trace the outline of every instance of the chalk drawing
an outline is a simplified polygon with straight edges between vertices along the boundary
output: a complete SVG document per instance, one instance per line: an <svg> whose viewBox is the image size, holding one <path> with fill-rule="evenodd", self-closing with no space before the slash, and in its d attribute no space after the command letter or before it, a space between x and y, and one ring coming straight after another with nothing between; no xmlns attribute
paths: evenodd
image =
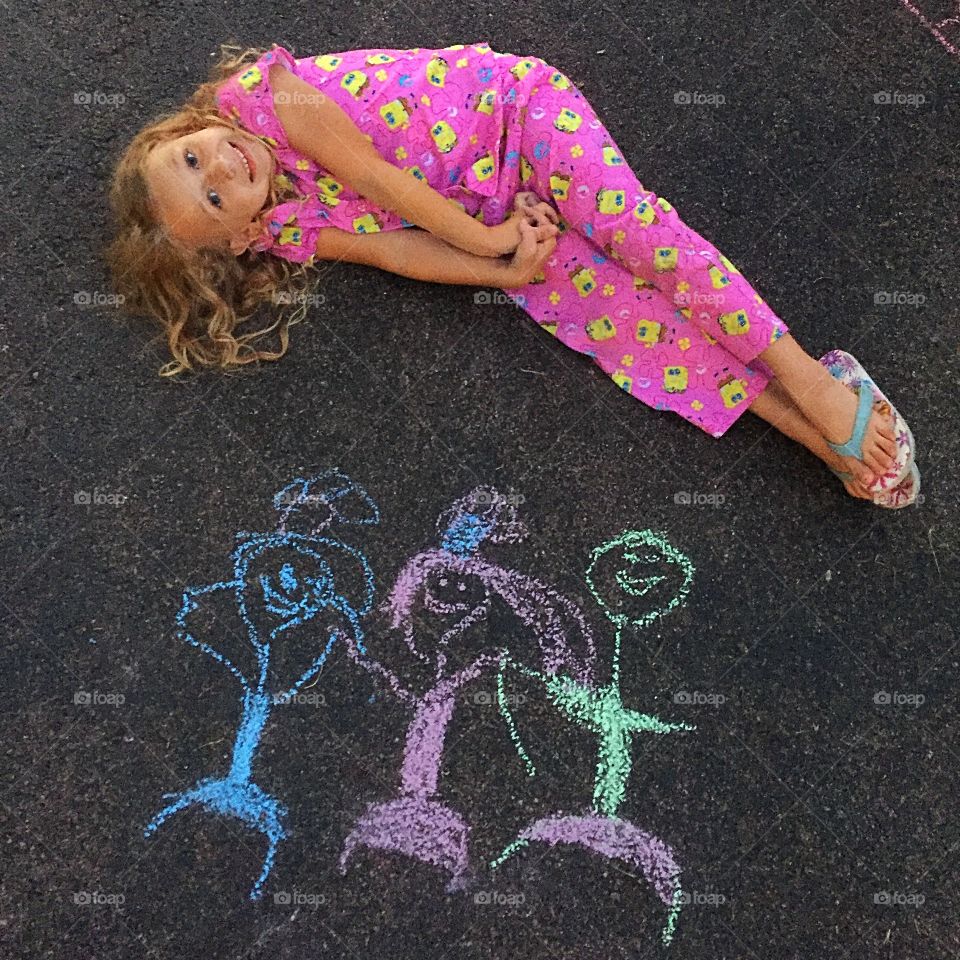
<svg viewBox="0 0 960 960"><path fill-rule="evenodd" d="M960 50L955 39L960 35L960 0L952 0L954 7L951 16L935 20L929 18L913 3L908 0L901 0L904 7L911 13L916 16L929 32L955 57L960 57Z"/></svg>
<svg viewBox="0 0 960 960"><path fill-rule="evenodd" d="M695 570L691 561L662 537L648 530L628 530L593 550L586 578L592 596L615 627L614 649L609 682L596 690L573 677L545 675L506 655L501 662L497 688L503 703L504 678L508 669L542 681L550 698L570 722L594 732L599 742L592 808L585 813L559 813L532 822L490 865L495 870L513 854L535 841L554 846L560 844L577 845L640 870L669 910L661 938L666 945L672 941L681 906L680 869L671 850L662 840L618 817L632 769L632 741L636 733L647 732L659 734L696 729L686 723L667 723L655 717L629 709L623 704L620 683L622 634L625 628L642 628L678 606L687 597ZM667 599L647 609L632 609L643 597L667 594ZM598 589L596 575L608 567L607 584ZM671 590L669 583L679 577L680 583Z"/></svg>
<svg viewBox="0 0 960 960"><path fill-rule="evenodd" d="M397 797L369 805L345 840L339 869L345 873L350 858L360 846L396 852L442 868L449 876L447 891L464 890L470 879L469 826L462 816L443 802L438 785L446 732L454 712L458 690L485 672L495 672L508 654L513 662L538 664L538 676L553 677L562 674L589 689L593 682L595 651L591 632L578 607L544 583L517 571L505 569L482 555L486 545L520 541L528 534L511 499L490 487L477 487L441 515L437 525L440 547L413 556L400 573L384 606L392 629L403 629L403 640L410 653L433 669L432 687L419 694L407 689L395 674L371 656L356 660L386 681L388 688L414 712L407 733ZM520 626L506 638L493 634L486 623L494 597L504 600ZM455 669L447 667L453 653L469 662ZM479 641L480 649L471 657L463 654Z"/></svg>
<svg viewBox="0 0 960 960"><path fill-rule="evenodd" d="M634 763L632 742L638 733L662 734L696 729L627 708L621 693L621 653L624 631L641 629L684 602L694 575L693 564L664 538L648 530L628 530L593 550L585 577L590 594L616 629L608 679L600 684L594 636L579 607L542 581L496 563L485 552L490 545L521 542L529 533L517 516L515 500L488 486L477 486L440 515L437 522L438 545L408 559L381 608L390 630L402 632L401 651L429 677L424 683L406 681L383 660L388 649L368 651L361 621L373 609L374 577L363 553L331 535L333 526L379 523L379 510L366 492L335 467L308 480L299 478L275 494L273 504L281 517L274 532L236 534L232 579L186 589L176 618L178 637L209 655L238 681L242 690L240 719L227 775L204 778L187 790L164 795L170 801L143 830L148 838L174 814L197 805L216 815L234 818L267 837L267 852L248 896L260 900L286 831L287 808L253 781L251 767L273 707L289 703L303 685L316 677L339 639L353 662L374 675L411 711L395 797L368 804L345 839L339 860L341 874L361 847L399 853L444 870L449 892L466 889L473 877L469 823L444 801L440 779L447 733L462 687L485 674L496 676L497 702L511 740L530 777L537 773L509 708L508 679L519 676L538 682L565 721L594 733L598 746L592 805L580 811L563 811L531 821L488 867L495 871L520 850L534 843L577 846L640 872L669 910L661 940L671 943L681 907L680 869L671 848L659 838L620 817ZM210 643L197 637L187 621L206 598L222 590L236 606L258 665L251 678ZM292 683L277 682L271 670L271 650L308 623L311 660ZM494 601L501 601L516 620L511 629L494 629L490 616ZM292 520L308 532L287 530ZM331 623L315 622L322 612Z"/></svg>
<svg viewBox="0 0 960 960"><path fill-rule="evenodd" d="M317 675L338 639L344 640L356 657L365 651L360 619L372 609L374 590L373 572L362 553L337 539L316 534L337 525L378 524L379 510L366 492L335 467L309 479L298 478L279 491L272 500L281 517L277 529L271 533L237 533L238 544L233 553L233 577L229 580L186 589L176 619L179 639L202 650L233 675L242 688L241 715L229 770L225 776L204 778L188 790L164 795L172 801L154 816L143 832L148 838L171 816L196 804L217 815L235 818L267 837L268 845L262 868L251 889L250 900L259 899L274 862L280 841L286 837L286 807L251 780L254 757L272 708L289 702L303 685ZM232 595L257 660L256 680L248 677L211 644L197 638L187 624L188 615L200 608L199 598L223 591ZM317 641L320 652L292 684L281 690L271 689L269 672L273 647L291 631L304 626L325 610L336 620ZM344 565L360 573L361 587L349 598L337 585L334 569ZM313 513L312 529L306 534L286 530L291 516L302 523ZM265 615L274 625L264 637L253 617Z"/></svg>

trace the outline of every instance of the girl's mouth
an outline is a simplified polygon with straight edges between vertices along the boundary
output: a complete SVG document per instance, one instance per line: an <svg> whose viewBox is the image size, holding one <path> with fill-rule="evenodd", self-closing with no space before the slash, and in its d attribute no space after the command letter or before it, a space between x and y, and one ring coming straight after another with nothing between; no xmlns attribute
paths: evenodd
<svg viewBox="0 0 960 960"><path fill-rule="evenodd" d="M254 181L256 173L256 164L252 157L244 147L232 141L228 141L228 144L238 152L241 158L251 183Z"/></svg>

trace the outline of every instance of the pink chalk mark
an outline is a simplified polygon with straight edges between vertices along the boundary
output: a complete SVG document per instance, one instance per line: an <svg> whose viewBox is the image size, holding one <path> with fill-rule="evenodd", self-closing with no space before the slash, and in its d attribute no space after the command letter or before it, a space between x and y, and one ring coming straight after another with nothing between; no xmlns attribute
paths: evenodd
<svg viewBox="0 0 960 960"><path fill-rule="evenodd" d="M657 837L622 819L592 813L583 815L557 815L536 821L519 834L518 839L543 842L553 846L559 844L576 844L610 859L618 859L641 871L646 879L654 888L664 904L672 906L680 872L670 847Z"/></svg>
<svg viewBox="0 0 960 960"><path fill-rule="evenodd" d="M416 797L407 797L381 803L372 804L358 820L345 842L339 861L341 873L345 873L348 861L356 848L365 847L403 854L442 869L451 874L446 890L453 893L466 887L469 870L468 837L469 827L461 816L440 802Z"/></svg>
<svg viewBox="0 0 960 960"><path fill-rule="evenodd" d="M901 0L904 7L918 18L931 34L954 56L960 57L960 48L950 41L944 30L947 26L960 27L960 4L958 4L957 14L934 23L927 19L921 11L909 0Z"/></svg>
<svg viewBox="0 0 960 960"><path fill-rule="evenodd" d="M431 697L420 705L408 731L401 774L402 791L406 794L425 797L436 794L446 731L455 707L455 697L449 694L441 699Z"/></svg>

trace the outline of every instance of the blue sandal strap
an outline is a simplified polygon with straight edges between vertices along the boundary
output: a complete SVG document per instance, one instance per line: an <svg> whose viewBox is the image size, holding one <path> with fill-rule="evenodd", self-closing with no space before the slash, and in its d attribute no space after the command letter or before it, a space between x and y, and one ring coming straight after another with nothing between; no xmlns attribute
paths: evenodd
<svg viewBox="0 0 960 960"><path fill-rule="evenodd" d="M850 481L854 480L854 474L847 472L843 472L835 470L831 467L828 466L828 468L835 476L843 481Z"/></svg>
<svg viewBox="0 0 960 960"><path fill-rule="evenodd" d="M828 446L836 453L842 456L851 456L859 460L862 460L862 444L874 402L873 393L868 382L862 381L860 387L858 407L851 437L845 443L837 444L827 441Z"/></svg>

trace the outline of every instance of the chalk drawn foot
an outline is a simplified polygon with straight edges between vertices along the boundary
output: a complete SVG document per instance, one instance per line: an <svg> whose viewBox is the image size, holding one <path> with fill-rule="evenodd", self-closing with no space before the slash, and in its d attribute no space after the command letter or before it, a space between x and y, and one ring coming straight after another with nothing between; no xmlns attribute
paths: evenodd
<svg viewBox="0 0 960 960"><path fill-rule="evenodd" d="M560 844L578 845L609 859L621 860L642 874L653 887L660 899L669 909L667 922L662 932L662 943L669 944L672 940L681 906L682 893L679 881L680 869L669 846L657 837L625 820L597 813L589 813L582 815L559 814L537 820L524 829L490 866L495 869L519 850L533 842L541 842L553 846Z"/></svg>
<svg viewBox="0 0 960 960"><path fill-rule="evenodd" d="M279 842L287 836L282 822L287 813L286 808L254 783L226 778L218 779L210 778L199 782L190 790L164 796L172 797L173 801L156 814L144 830L144 836L149 837L171 816L194 805L200 805L212 813L239 819L249 827L262 833L268 838L268 847L260 874L250 891L250 900L259 900L262 896L264 884L273 866Z"/></svg>
<svg viewBox="0 0 960 960"><path fill-rule="evenodd" d="M468 838L470 828L459 814L439 802L423 798L405 797L396 800L370 805L346 839L339 863L341 874L346 872L348 860L357 848L365 847L400 853L445 870L450 874L446 892L461 891L468 885L469 871Z"/></svg>

